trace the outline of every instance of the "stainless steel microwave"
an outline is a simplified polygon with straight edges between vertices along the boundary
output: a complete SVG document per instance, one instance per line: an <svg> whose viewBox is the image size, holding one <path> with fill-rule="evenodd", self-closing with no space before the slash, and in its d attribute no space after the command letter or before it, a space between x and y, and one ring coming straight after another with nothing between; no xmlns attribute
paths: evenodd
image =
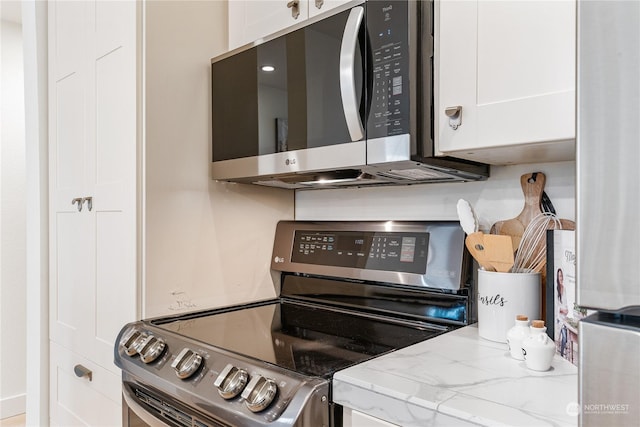
<svg viewBox="0 0 640 427"><path fill-rule="evenodd" d="M333 9L331 15L309 20L274 36L234 50L211 60L212 92L212 179L296 189L304 189L480 180L489 176L489 165L437 155L434 145L433 66L433 5L432 1L396 0L370 0L350 3Z"/></svg>

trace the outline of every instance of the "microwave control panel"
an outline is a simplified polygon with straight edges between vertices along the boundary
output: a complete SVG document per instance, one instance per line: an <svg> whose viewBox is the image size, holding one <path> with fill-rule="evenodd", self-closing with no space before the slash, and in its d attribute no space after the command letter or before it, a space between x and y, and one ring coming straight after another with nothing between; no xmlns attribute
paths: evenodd
<svg viewBox="0 0 640 427"><path fill-rule="evenodd" d="M366 20L372 55L371 62L373 69L373 76L372 87L370 96L371 100L367 132L369 139L409 133L410 96L409 87L409 43L408 2L388 1L367 2Z"/></svg>

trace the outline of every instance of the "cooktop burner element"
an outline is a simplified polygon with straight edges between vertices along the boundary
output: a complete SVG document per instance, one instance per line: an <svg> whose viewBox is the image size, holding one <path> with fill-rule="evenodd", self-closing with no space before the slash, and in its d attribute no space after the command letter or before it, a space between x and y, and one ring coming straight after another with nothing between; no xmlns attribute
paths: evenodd
<svg viewBox="0 0 640 427"><path fill-rule="evenodd" d="M341 426L341 408L331 402L331 379L336 371L430 338L472 321L468 258L464 250L464 234L457 223L370 222L340 223L280 222L276 234L271 268L281 272L281 293L278 299L140 321L126 325L120 333L115 351L115 362L123 371L123 398L128 409L151 425L161 420L164 425L181 426Z"/></svg>

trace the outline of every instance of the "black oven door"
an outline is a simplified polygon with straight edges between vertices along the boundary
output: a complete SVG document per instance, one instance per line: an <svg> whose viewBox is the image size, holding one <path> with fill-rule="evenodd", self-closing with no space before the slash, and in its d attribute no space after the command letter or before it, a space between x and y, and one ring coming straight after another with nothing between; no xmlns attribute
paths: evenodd
<svg viewBox="0 0 640 427"><path fill-rule="evenodd" d="M363 122L366 106L365 72L366 56L365 6L361 5L347 10L266 42L236 51L212 60L212 133L213 179L228 179L360 166L366 163L365 130Z"/></svg>

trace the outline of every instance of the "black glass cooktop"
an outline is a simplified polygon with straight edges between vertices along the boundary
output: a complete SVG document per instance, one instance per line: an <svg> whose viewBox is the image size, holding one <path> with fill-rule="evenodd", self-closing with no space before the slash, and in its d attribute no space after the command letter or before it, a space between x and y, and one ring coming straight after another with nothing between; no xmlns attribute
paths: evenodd
<svg viewBox="0 0 640 427"><path fill-rule="evenodd" d="M445 329L370 317L355 313L293 302L273 301L230 310L206 312L195 315L186 315L178 318L159 320L152 322L158 327L175 332L210 345L274 364L307 375L329 377L336 371L385 353L417 343L447 331Z"/></svg>

